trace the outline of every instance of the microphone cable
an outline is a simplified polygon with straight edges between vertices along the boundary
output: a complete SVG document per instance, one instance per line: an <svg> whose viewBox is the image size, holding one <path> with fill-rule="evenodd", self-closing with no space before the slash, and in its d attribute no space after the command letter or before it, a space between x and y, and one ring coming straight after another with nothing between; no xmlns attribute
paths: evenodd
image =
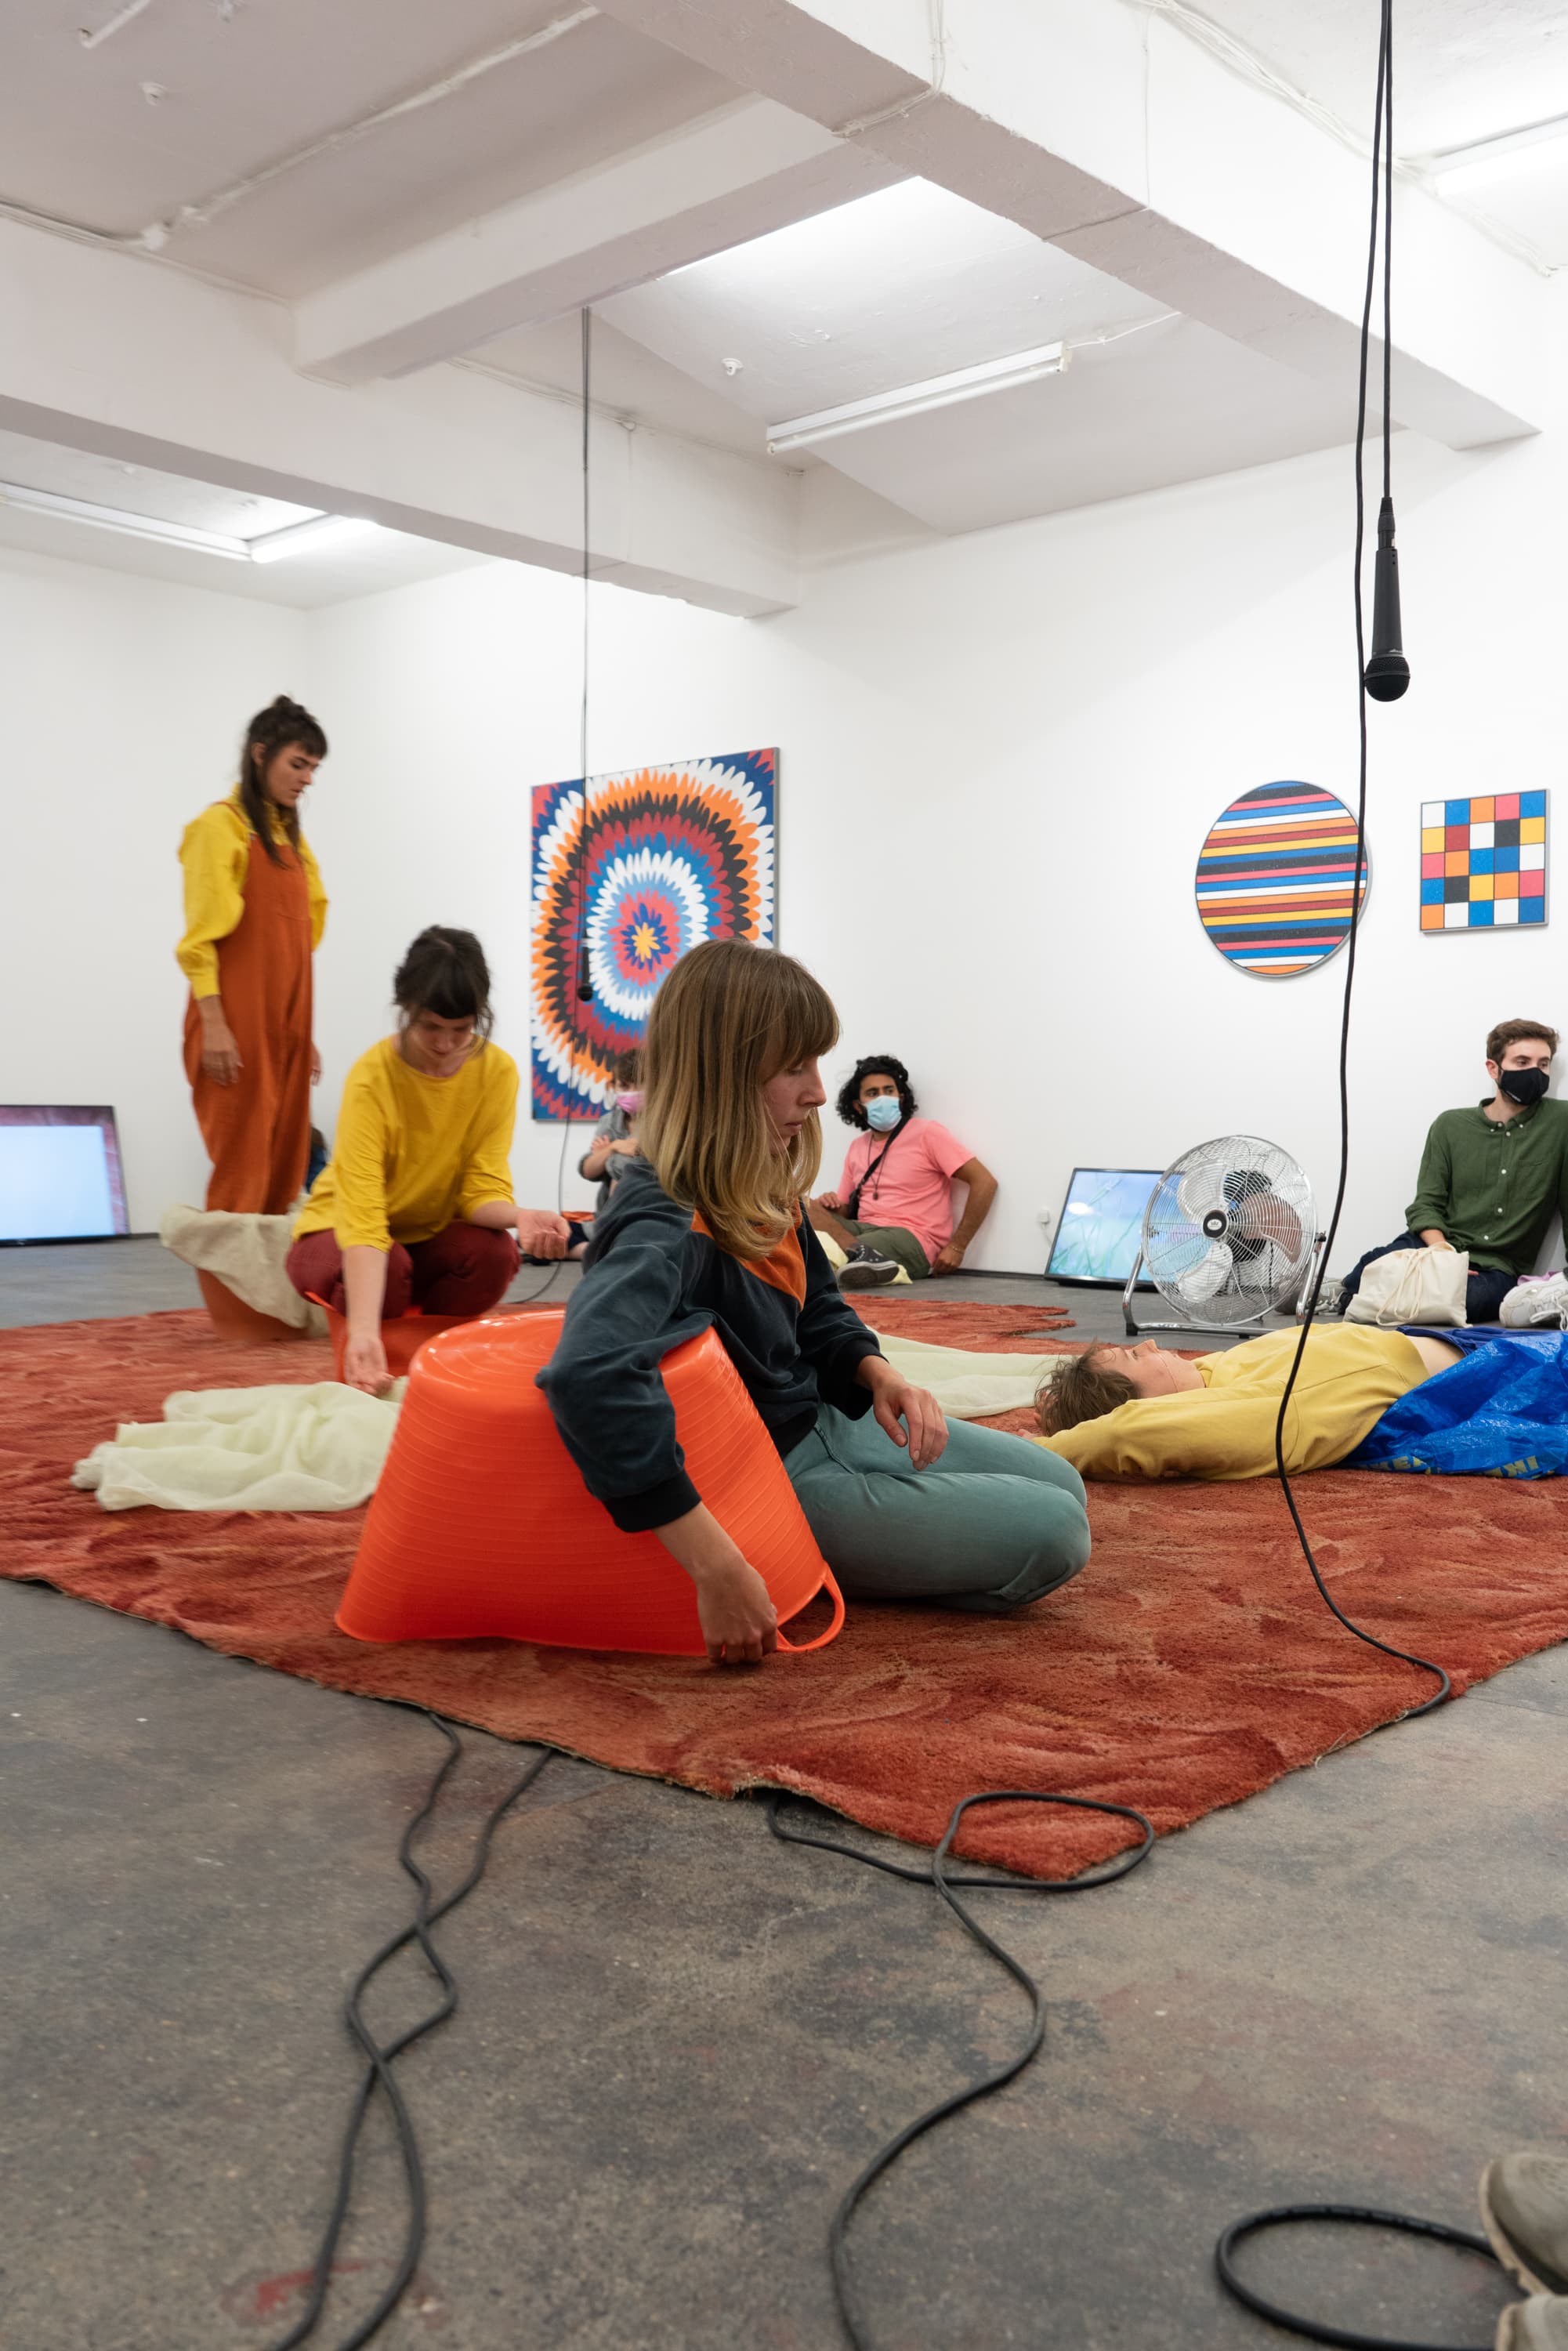
<svg viewBox="0 0 1568 2351"><path fill-rule="evenodd" d="M1372 316L1379 248L1379 214L1382 211L1383 304L1383 444L1385 500L1391 496L1391 246L1393 166L1393 81L1392 0L1380 0L1380 27L1373 141L1371 223L1359 349L1358 397L1354 462L1355 517L1353 588L1358 701L1358 783L1355 824L1356 848L1338 1052L1339 1164L1332 1216L1311 1286L1295 1354L1282 1392L1274 1434L1276 1470L1301 1550L1322 1600L1343 1626L1364 1644L1437 1678L1437 1690L1393 1719L1397 1722L1418 1718L1445 1703L1452 1694L1450 1677L1441 1666L1378 1638L1354 1621L1329 1591L1318 1566L1287 1471L1284 1439L1287 1415L1314 1322L1324 1275L1338 1232L1347 1184L1350 1153L1349 1050L1366 855L1365 830L1368 782L1368 705L1363 579L1366 509L1364 464Z"/></svg>
<svg viewBox="0 0 1568 2351"><path fill-rule="evenodd" d="M581 640L579 763L582 787L582 808L576 859L575 924L570 967L562 977L567 1004L586 1001L592 995L586 942L586 872L589 844L590 788L588 764L591 633L591 352L592 308L585 306L580 312ZM580 1037L575 1013L567 1081L567 1101L557 1173L557 1215L564 1217L564 1181L571 1135L570 1100L580 1061ZM570 1259L551 1260L543 1280L513 1305L521 1309L539 1302L553 1286L562 1265Z"/></svg>
<svg viewBox="0 0 1568 2351"><path fill-rule="evenodd" d="M1371 227L1360 340L1355 466L1354 616L1358 679L1359 768L1356 827L1357 852L1339 1048L1340 1163L1333 1215L1308 1298L1301 1331L1275 1427L1276 1468L1297 1538L1319 1593L1340 1624L1366 1645L1436 1677L1437 1689L1393 1720L1416 1719L1446 1703L1452 1694L1450 1677L1441 1666L1381 1640L1355 1623L1331 1595L1319 1569L1290 1482L1283 1452L1286 1414L1312 1323L1344 1201L1350 1147L1348 1053L1365 849L1368 758L1366 662L1362 579L1365 520L1364 450L1372 318L1382 212L1383 305L1383 516L1391 518L1391 247L1394 148L1392 0L1381 0L1372 167ZM1231 2297L1271 2324L1304 2338L1354 2351L1453 2351L1453 2347L1407 2343L1334 2325L1274 2304L1241 2279L1236 2262L1237 2249L1248 2239L1282 2226L1329 2223L1385 2229L1474 2253L1495 2263L1497 2258L1486 2238L1440 2223L1371 2207L1340 2203L1300 2203L1248 2214L1224 2230L1214 2249L1215 2273Z"/></svg>

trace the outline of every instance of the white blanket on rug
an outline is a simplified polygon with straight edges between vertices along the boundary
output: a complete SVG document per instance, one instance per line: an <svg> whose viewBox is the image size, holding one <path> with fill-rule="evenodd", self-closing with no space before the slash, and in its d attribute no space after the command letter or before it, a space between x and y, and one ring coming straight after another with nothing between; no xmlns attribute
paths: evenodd
<svg viewBox="0 0 1568 2351"><path fill-rule="evenodd" d="M143 1506L185 1510L319 1511L350 1510L367 1500L375 1489L392 1436L406 1380L399 1380L382 1400L335 1383L177 1393L166 1399L161 1424L126 1424L76 1467L72 1484L95 1492L108 1511ZM950 1418L972 1418L1024 1407L1063 1357L970 1353L882 1333L883 1352L904 1375L932 1391Z"/></svg>
<svg viewBox="0 0 1568 2351"><path fill-rule="evenodd" d="M375 1489L396 1426L397 1405L407 1382L398 1381L386 1399L375 1399L337 1383L177 1393L165 1399L162 1423L125 1425L75 1468L72 1484L97 1492L101 1508L110 1510L149 1506L183 1510L316 1511L350 1510L367 1500Z"/></svg>

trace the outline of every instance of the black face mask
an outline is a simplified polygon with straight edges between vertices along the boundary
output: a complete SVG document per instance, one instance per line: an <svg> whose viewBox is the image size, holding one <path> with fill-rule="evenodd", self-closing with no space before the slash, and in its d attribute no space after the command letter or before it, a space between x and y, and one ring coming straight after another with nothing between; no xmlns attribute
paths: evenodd
<svg viewBox="0 0 1568 2351"><path fill-rule="evenodd" d="M1500 1071L1498 1082L1500 1092L1515 1103L1526 1107L1534 1105L1546 1094L1550 1081L1549 1073L1538 1069L1516 1069Z"/></svg>

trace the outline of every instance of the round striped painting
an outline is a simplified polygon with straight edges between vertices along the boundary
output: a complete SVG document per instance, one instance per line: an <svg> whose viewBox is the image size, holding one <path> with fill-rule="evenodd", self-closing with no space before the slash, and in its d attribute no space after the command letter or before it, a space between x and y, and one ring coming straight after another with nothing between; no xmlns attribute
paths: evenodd
<svg viewBox="0 0 1568 2351"><path fill-rule="evenodd" d="M1211 940L1230 963L1257 976L1272 978L1299 976L1333 955L1349 935L1356 858L1356 830L1354 813L1332 794L1301 781L1277 781L1256 787L1225 809L1204 842L1197 868L1195 893L1199 917ZM1369 876L1364 859L1361 893L1364 904Z"/></svg>

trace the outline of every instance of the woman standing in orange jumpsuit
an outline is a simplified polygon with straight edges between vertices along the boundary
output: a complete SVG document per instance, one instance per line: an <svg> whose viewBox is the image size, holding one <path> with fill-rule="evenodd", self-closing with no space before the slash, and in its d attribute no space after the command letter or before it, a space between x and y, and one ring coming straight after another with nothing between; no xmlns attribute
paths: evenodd
<svg viewBox="0 0 1568 2351"><path fill-rule="evenodd" d="M281 695L249 724L243 750L240 781L228 799L214 803L186 828L181 845L187 928L176 956L192 986L184 1028L184 1060L199 1125L213 1165L206 1207L270 1214L286 1213L303 1187L309 1151L309 1089L320 1071L312 1040L312 956L324 930L327 904L316 862L299 829L298 802L329 747L323 729L304 707Z"/></svg>

